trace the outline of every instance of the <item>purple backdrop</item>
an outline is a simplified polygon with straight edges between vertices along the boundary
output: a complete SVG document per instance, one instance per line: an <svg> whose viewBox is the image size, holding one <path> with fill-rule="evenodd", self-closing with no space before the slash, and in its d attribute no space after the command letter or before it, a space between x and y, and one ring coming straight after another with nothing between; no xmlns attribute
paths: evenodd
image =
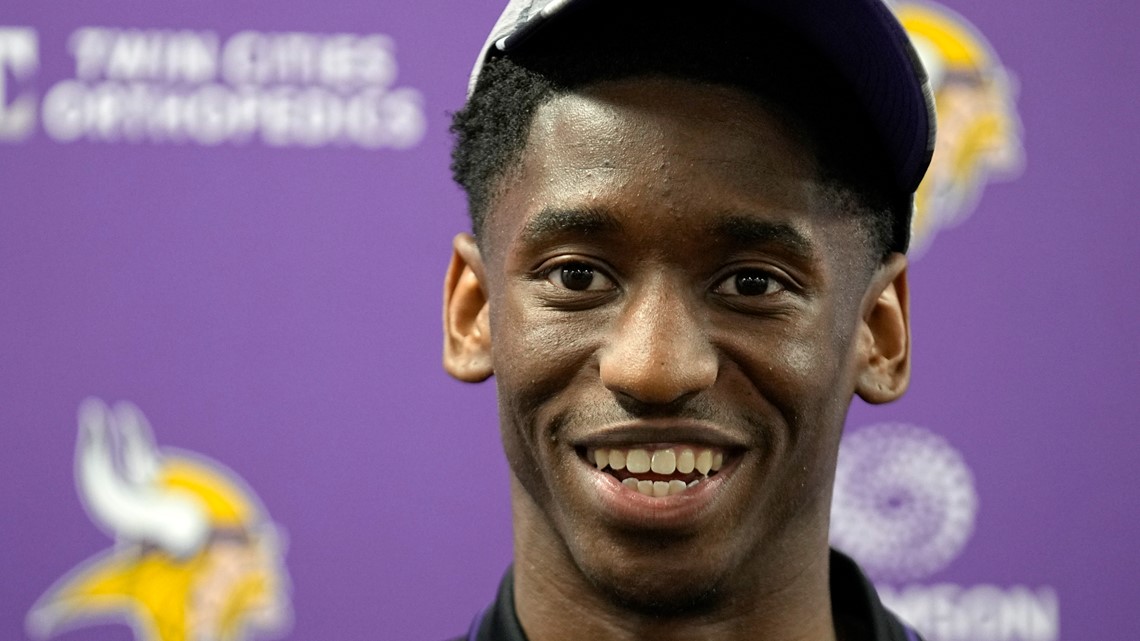
<svg viewBox="0 0 1140 641"><path fill-rule="evenodd" d="M0 475L0 637L29 639L28 612L55 582L114 543L85 513L75 481L76 409L85 397L132 401L148 416L160 447L185 449L225 465L248 483L283 533L293 624L282 634L289 639L439 639L461 632L490 597L511 555L506 470L500 454L492 385L465 386L448 379L440 368L439 300L451 235L466 228L463 196L448 178L448 113L461 105L472 59L499 10L499 0L198 3L38 2L15 0L0 8L0 203ZM878 409L855 404L848 422L852 436L898 422L935 437L927 453L964 479L955 491L974 491L939 562L924 570L883 568L876 578L940 639L964 641L1130 639L1140 557L1130 546L1138 533L1135 417L1138 403L1140 224L1134 214L1140 123L1139 4L1101 3L1097 12L1066 2L945 0L989 42L1011 76L1024 159L1020 173L994 177L970 216L937 232L912 266L915 381L904 401ZM61 631L58 639L136 639L128 626L106 624ZM287 59L297 46L335 52L327 66ZM150 49L116 58L116 40L140 33ZM218 46L219 73L209 75L210 42Z"/></svg>

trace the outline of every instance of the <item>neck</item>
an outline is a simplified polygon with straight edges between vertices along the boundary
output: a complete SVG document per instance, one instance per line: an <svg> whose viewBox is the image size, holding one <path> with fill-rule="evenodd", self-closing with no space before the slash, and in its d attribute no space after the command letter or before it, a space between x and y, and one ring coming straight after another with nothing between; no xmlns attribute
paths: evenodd
<svg viewBox="0 0 1140 641"><path fill-rule="evenodd" d="M585 638L607 641L691 641L695 639L787 641L836 641L830 601L826 530L821 537L785 537L792 542L822 537L822 542L807 546L800 543L767 545L727 576L711 603L697 609L648 612L618 603L605 589L590 582L551 525L516 482L514 487L515 607L528 641L575 641Z"/></svg>

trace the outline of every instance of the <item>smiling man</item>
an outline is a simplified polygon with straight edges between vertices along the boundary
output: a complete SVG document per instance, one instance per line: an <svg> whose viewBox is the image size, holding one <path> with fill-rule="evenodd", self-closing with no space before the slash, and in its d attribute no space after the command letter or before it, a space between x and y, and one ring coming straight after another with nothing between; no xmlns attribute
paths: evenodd
<svg viewBox="0 0 1140 641"><path fill-rule="evenodd" d="M910 349L905 258L913 195L932 154L933 114L923 72L897 22L878 0L511 1L480 55L464 108L455 117L454 176L467 192L474 233L457 235L445 287L445 368L460 381L496 380L504 448L511 468L515 561L493 606L475 620L468 636L472 641L603 639L913 640L917 637L885 610L853 562L828 548L828 518L839 438L853 396L878 404L899 398L909 382Z"/></svg>

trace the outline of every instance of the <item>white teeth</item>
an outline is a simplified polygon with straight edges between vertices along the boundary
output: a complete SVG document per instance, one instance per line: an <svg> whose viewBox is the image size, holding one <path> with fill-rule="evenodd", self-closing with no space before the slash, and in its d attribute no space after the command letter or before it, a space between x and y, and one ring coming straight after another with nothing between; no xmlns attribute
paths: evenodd
<svg viewBox="0 0 1140 641"><path fill-rule="evenodd" d="M707 475L712 466L712 450L704 449L697 455L695 463L695 469L703 475Z"/></svg>
<svg viewBox="0 0 1140 641"><path fill-rule="evenodd" d="M678 472L685 474L692 472L695 466L695 456L691 449L683 449L677 459L676 468Z"/></svg>
<svg viewBox="0 0 1140 641"><path fill-rule="evenodd" d="M615 449L609 451L609 465L614 470L621 470L625 468L626 464L626 455L624 451Z"/></svg>
<svg viewBox="0 0 1140 641"><path fill-rule="evenodd" d="M598 469L603 469L608 465L609 461L609 450L600 449L595 452L595 464Z"/></svg>
<svg viewBox="0 0 1140 641"><path fill-rule="evenodd" d="M628 471L635 474L649 472L651 468L651 462L649 453L643 449L631 449L626 456L625 464Z"/></svg>
<svg viewBox="0 0 1140 641"><path fill-rule="evenodd" d="M653 472L665 475L672 474L676 469L676 456L672 449L658 450L653 453L651 463L651 468Z"/></svg>
<svg viewBox="0 0 1140 641"><path fill-rule="evenodd" d="M695 471L706 477L712 472L720 471L724 464L724 453L711 448L694 450L687 447L679 450L672 448L653 450L643 448L625 449L605 448L601 449L587 448L586 459L599 469L626 470L633 475L643 474L651 471L656 474L667 476L675 473L689 474ZM699 478L687 483L679 479L661 480L643 480L633 476L620 481L624 486L647 496L662 497L680 493L697 485L703 479Z"/></svg>
<svg viewBox="0 0 1140 641"><path fill-rule="evenodd" d="M621 480L623 486L647 496L658 498L679 494L700 484L700 479L694 480L688 483L677 479L662 481L640 480L633 477Z"/></svg>

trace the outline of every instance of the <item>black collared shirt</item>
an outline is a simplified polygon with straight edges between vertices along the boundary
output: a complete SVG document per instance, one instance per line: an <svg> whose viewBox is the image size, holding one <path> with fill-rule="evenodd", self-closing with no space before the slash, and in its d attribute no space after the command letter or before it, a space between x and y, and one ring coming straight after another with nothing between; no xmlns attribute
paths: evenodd
<svg viewBox="0 0 1140 641"><path fill-rule="evenodd" d="M849 641L922 641L920 636L902 623L882 605L873 587L853 561L844 555L833 550L830 559L830 584L833 618L844 630ZM513 593L513 572L509 570L501 581L496 601L475 619L467 635L453 641L527 641L515 612Z"/></svg>

